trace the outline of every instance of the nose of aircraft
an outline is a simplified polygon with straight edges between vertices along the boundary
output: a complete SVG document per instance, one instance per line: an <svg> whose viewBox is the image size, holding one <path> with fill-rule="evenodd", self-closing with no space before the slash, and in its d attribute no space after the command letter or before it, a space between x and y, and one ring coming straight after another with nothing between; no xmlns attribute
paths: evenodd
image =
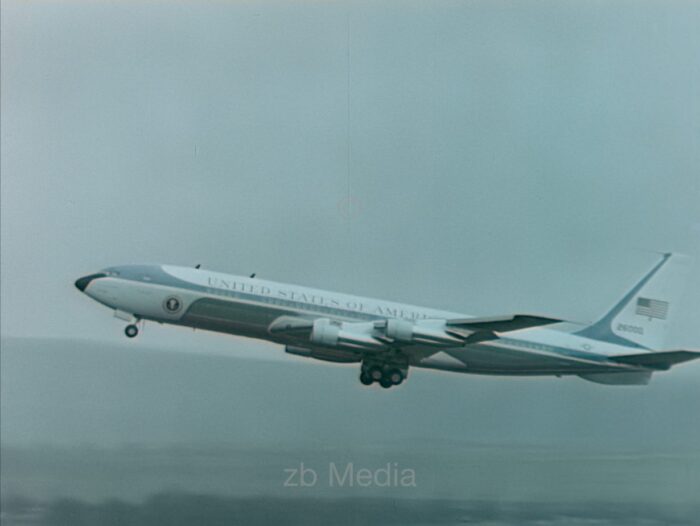
<svg viewBox="0 0 700 526"><path fill-rule="evenodd" d="M75 286L83 293L87 287L92 280L107 276L103 273L97 273L82 277L75 281Z"/></svg>

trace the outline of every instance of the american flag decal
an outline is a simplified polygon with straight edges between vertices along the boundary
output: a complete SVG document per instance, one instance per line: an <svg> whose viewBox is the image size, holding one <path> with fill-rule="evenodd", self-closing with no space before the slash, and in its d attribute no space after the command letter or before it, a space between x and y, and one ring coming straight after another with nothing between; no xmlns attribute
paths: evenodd
<svg viewBox="0 0 700 526"><path fill-rule="evenodd" d="M669 303L665 301L639 297L636 304L636 314L647 317L661 319L663 320L667 318Z"/></svg>

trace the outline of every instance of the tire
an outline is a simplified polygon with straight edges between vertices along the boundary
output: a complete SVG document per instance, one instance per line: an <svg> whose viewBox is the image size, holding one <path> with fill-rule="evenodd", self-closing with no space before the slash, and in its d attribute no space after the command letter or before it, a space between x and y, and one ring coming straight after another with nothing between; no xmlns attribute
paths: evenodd
<svg viewBox="0 0 700 526"><path fill-rule="evenodd" d="M382 377L382 378L379 382L382 388L388 389L394 385L388 377Z"/></svg>
<svg viewBox="0 0 700 526"><path fill-rule="evenodd" d="M124 330L125 334L128 338L133 338L137 336L139 331L137 326L133 324L131 324L126 326Z"/></svg>
<svg viewBox="0 0 700 526"><path fill-rule="evenodd" d="M391 381L392 385L397 385L401 384L404 378L404 377L400 370L396 369L391 369L387 374L387 378Z"/></svg>
<svg viewBox="0 0 700 526"><path fill-rule="evenodd" d="M371 385L374 381L370 375L363 372L360 376L360 381L363 385L367 386Z"/></svg>
<svg viewBox="0 0 700 526"><path fill-rule="evenodd" d="M383 376L383 373L381 368L375 366L368 369L368 376L374 381L380 381Z"/></svg>

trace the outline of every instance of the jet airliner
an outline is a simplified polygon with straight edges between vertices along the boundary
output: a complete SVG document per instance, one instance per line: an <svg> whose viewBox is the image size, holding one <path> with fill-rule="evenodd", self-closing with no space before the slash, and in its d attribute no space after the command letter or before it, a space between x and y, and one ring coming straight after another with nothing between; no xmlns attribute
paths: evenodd
<svg viewBox="0 0 700 526"><path fill-rule="evenodd" d="M127 265L110 267L78 279L74 285L92 299L113 310L117 317L127 322L125 335L134 339L145 320L267 340L283 345L287 353L329 362L360 364L360 382L365 385L377 383L386 388L401 384L412 367L476 374L528 376L576 376L596 383L615 385L646 385L654 372L668 370L671 366L700 357L700 352L685 350L663 350L664 337L682 291L682 275L687 268L687 258L671 253L665 255L630 291L596 322L573 333L544 327L563 320L541 316L520 314L480 317L279 283L256 278L231 275L195 268L165 265Z"/></svg>

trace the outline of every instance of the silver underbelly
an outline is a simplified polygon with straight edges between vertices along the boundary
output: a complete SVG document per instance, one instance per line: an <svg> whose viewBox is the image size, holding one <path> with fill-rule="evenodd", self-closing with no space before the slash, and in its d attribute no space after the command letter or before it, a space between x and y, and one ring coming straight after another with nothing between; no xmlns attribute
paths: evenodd
<svg viewBox="0 0 700 526"><path fill-rule="evenodd" d="M578 359L565 355L559 355L555 353L532 353L497 345L480 344L461 348L447 349L429 357L416 364L420 367L478 374L511 375L556 375L579 374L620 370L613 364L609 364L604 361L595 361Z"/></svg>

